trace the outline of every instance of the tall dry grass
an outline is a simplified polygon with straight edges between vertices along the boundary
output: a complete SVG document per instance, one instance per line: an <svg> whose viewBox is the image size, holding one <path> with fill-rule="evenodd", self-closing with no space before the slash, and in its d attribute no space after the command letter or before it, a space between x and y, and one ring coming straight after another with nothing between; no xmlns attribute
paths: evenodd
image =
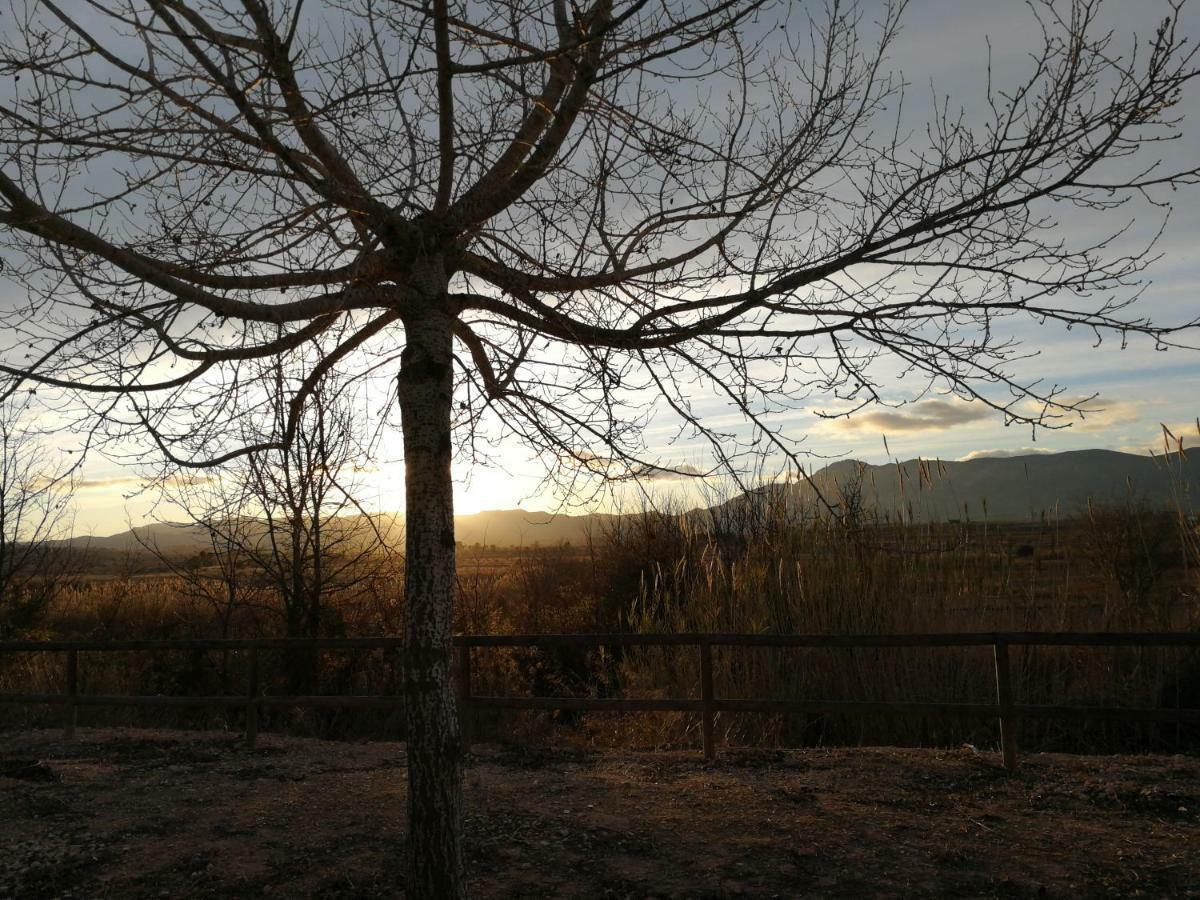
<svg viewBox="0 0 1200 900"><path fill-rule="evenodd" d="M1190 515L1154 509L1135 499L1091 507L1070 519L1004 527L982 523L891 523L877 520L851 497L838 497L841 519L796 512L784 491L764 491L755 505L717 505L712 517L651 517L658 540L672 547L667 559L644 566L628 624L633 631L858 634L1004 630L1033 631L1195 629L1200 623L1196 594L1196 536ZM995 695L991 649L859 649L855 650L719 648L714 659L716 689L723 697L954 702L986 702ZM1200 668L1194 654L1171 649L1034 649L1013 651L1018 702L1054 704L1157 706L1200 702ZM852 719L832 716L723 715L718 726L726 741L756 745L995 742L995 726L909 718ZM621 659L618 682L629 695L696 696L700 662L694 649L634 648ZM1179 730L1052 723L1027 723L1022 739L1043 747L1111 749L1134 746L1174 747L1196 738ZM672 744L695 739L696 722L666 715L628 720L606 730L612 740Z"/></svg>
<svg viewBox="0 0 1200 900"><path fill-rule="evenodd" d="M462 553L455 629L475 633L546 633L588 631L876 634L937 631L1194 629L1200 626L1200 546L1189 509L1154 510L1134 498L1078 511L1072 516L1022 524L893 522L874 517L850 483L838 499L838 519L795 507L784 490L763 490L754 503L714 498L709 513L647 508L621 518L582 546L537 547L490 556ZM723 648L715 652L716 687L723 697L985 702L995 693L990 649L802 650ZM78 580L63 587L31 636L111 639L280 636L283 632L281 603L260 580L244 578L231 615L180 579L130 576ZM478 694L624 697L697 695L700 664L694 649L636 648L623 652L601 647L554 650L476 650L473 685ZM1200 661L1176 650L1013 649L1016 690L1020 702L1098 705L1200 705ZM905 718L722 715L717 725L725 742L754 745L995 743L994 725ZM247 658L237 653L84 654L82 690L94 693L236 694L245 689ZM683 715L502 714L474 717L479 739L566 740L636 746L682 746L698 742L698 721ZM326 597L325 635L397 634L403 629L402 562L394 557L352 594ZM1200 744L1200 736L1171 729L1050 723L1025 725L1021 742L1046 749L1173 749ZM320 693L399 693L399 661L393 654L338 652L321 655ZM403 714L277 712L263 725L312 734L403 736ZM0 661L0 692L62 689L62 655L10 654ZM85 710L85 721L241 728L240 712ZM268 692L285 693L283 661L264 654L262 682ZM54 721L55 710L0 707L0 722Z"/></svg>

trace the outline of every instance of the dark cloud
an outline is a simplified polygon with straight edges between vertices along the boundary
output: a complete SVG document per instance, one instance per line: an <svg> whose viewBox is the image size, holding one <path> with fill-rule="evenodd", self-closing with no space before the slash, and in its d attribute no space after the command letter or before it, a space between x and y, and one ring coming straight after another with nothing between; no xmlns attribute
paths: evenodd
<svg viewBox="0 0 1200 900"><path fill-rule="evenodd" d="M636 477L653 480L676 480L691 476L699 476L703 474L699 469L694 466L686 464L682 464L669 468L645 465L638 473Z"/></svg>
<svg viewBox="0 0 1200 900"><path fill-rule="evenodd" d="M146 487L151 483L144 478L133 476L113 476L111 477L93 477L79 479L71 483L74 491L93 491L139 489ZM176 486L196 486L214 482L217 478L207 474L177 473L167 477L164 483Z"/></svg>
<svg viewBox="0 0 1200 900"><path fill-rule="evenodd" d="M934 399L916 402L897 409L878 409L857 414L839 422L838 427L842 430L854 431L871 430L885 433L912 432L930 430L942 430L969 423L985 420L995 415L995 411L979 403Z"/></svg>

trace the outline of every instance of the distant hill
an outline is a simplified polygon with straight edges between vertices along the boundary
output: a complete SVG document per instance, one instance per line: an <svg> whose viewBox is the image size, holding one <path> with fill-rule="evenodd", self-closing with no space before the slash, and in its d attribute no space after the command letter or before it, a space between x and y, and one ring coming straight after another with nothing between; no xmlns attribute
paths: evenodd
<svg viewBox="0 0 1200 900"><path fill-rule="evenodd" d="M828 465L811 476L816 488L830 502L836 504L849 488L859 487L863 505L883 517L936 522L959 519L1017 522L1072 515L1085 509L1088 501L1108 502L1122 499L1130 493L1155 505L1171 506L1177 497L1200 497L1200 451L1155 458L1104 450L1085 450L1059 453L952 461L916 460L876 466L847 459ZM589 537L601 534L615 516L604 514L570 515L511 509L456 516L456 539L463 545L530 546L586 543ZM74 542L104 553L140 553L144 545L157 546L162 553L191 555L209 547L205 531L196 525L151 524L106 537L76 538ZM804 481L758 489L712 508L715 514L734 512L737 507L783 491L795 509L820 510L813 487ZM401 520L386 518L394 542L402 541Z"/></svg>
<svg viewBox="0 0 1200 900"><path fill-rule="evenodd" d="M86 545L90 550L120 553L140 551L144 546L155 547L167 554L193 554L210 545L204 529L196 525L156 523L106 536L75 537L72 542Z"/></svg>
<svg viewBox="0 0 1200 900"><path fill-rule="evenodd" d="M1155 458L1106 450L1087 450L1008 457L986 457L962 461L914 460L882 465L871 465L852 460L839 461L816 472L811 479L826 501L836 504L848 489L860 488L863 506L889 518L913 518L929 522L963 519L1001 521L1028 521L1056 515L1066 517L1083 511L1089 502L1113 502L1131 494L1159 507L1173 505L1176 497L1200 497L1200 451ZM791 503L818 508L814 486L801 482L786 486ZM748 502L747 494L731 503Z"/></svg>
<svg viewBox="0 0 1200 900"><path fill-rule="evenodd" d="M581 545L612 516L603 514L567 515L512 509L456 516L456 538L459 543L504 546L558 545L564 542ZM138 527L108 536L78 537L71 542L102 554L143 553L149 547L167 555L193 555L211 547L207 533L201 526L193 524L156 523ZM384 515L384 527L393 533L389 537L398 544L403 542L402 520ZM351 527L357 523L346 519L343 526Z"/></svg>
<svg viewBox="0 0 1200 900"><path fill-rule="evenodd" d="M455 516L456 540L465 545L473 544L507 546L557 545L567 541L578 546L587 542L590 534L598 538L603 528L615 516L604 514L569 515L514 509L508 510L486 511L470 515Z"/></svg>

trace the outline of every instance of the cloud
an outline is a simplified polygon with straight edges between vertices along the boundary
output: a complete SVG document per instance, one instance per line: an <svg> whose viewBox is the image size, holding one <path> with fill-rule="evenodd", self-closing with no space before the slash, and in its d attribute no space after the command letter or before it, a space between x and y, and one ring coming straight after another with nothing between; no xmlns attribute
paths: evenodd
<svg viewBox="0 0 1200 900"><path fill-rule="evenodd" d="M188 487L214 483L220 480L219 477L205 473L183 472L170 474L163 482L165 484L178 487Z"/></svg>
<svg viewBox="0 0 1200 900"><path fill-rule="evenodd" d="M102 491L120 489L144 485L143 479L132 476L94 477L77 478L73 480L68 476L58 478L46 476L39 478L33 483L33 487L39 490L45 489L55 485L70 489L74 492L81 492Z"/></svg>
<svg viewBox="0 0 1200 900"><path fill-rule="evenodd" d="M140 490L156 483L145 478L129 475L106 477L85 477L63 483L72 487L75 492L83 492L125 490ZM214 476L207 474L185 473L173 473L165 478L161 483L176 487L196 486L211 483L217 480Z"/></svg>
<svg viewBox="0 0 1200 900"><path fill-rule="evenodd" d="M131 476L116 476L101 478L81 478L73 484L76 491L93 491L123 488L142 485L144 480Z"/></svg>
<svg viewBox="0 0 1200 900"><path fill-rule="evenodd" d="M1177 451L1181 445L1185 448L1200 446L1200 418L1194 422L1179 426L1174 426L1163 423L1159 426L1158 442L1165 452Z"/></svg>
<svg viewBox="0 0 1200 900"><path fill-rule="evenodd" d="M704 474L697 467L687 464L681 464L670 468L647 465L635 473L638 478L653 480L678 480L690 476L700 476Z"/></svg>
<svg viewBox="0 0 1200 900"><path fill-rule="evenodd" d="M994 449L984 449L972 451L959 458L958 461L967 461L986 458L1005 458L1030 455L1043 455L1050 454L1057 451L1047 448L1024 447L1007 449L998 448Z"/></svg>
<svg viewBox="0 0 1200 900"><path fill-rule="evenodd" d="M695 476L704 477L706 473L691 464L674 464L668 463L661 465L605 456L593 453L582 453L577 460L590 472L619 480L623 480L631 478L645 480L680 480Z"/></svg>
<svg viewBox="0 0 1200 900"><path fill-rule="evenodd" d="M868 409L832 423L834 430L846 432L874 431L889 434L942 431L969 424L991 420L1000 423L1001 414L982 403L953 399L926 399L895 408L880 408ZM1061 414L1054 424L1069 425L1069 431L1077 433L1097 433L1108 432L1140 421L1144 409L1136 403L1102 396L1091 397L1078 396L1059 398L1064 405L1077 407L1078 412ZM1035 419L1042 408L1035 401L1028 399L1018 404L1012 411ZM1041 452L1039 448L1020 452Z"/></svg>
<svg viewBox="0 0 1200 900"><path fill-rule="evenodd" d="M1070 430L1090 433L1101 432L1138 422L1141 411L1138 404L1098 396L1089 400L1081 397L1068 399L1064 403L1078 403L1083 417L1074 419L1071 423Z"/></svg>
<svg viewBox="0 0 1200 900"><path fill-rule="evenodd" d="M1200 447L1200 421L1179 425L1161 424L1152 431L1147 432L1144 438L1140 438L1123 446L1116 448L1122 452L1141 454L1160 454L1177 452L1180 448L1180 441L1184 450Z"/></svg>
<svg viewBox="0 0 1200 900"><path fill-rule="evenodd" d="M995 411L981 403L970 403L966 401L930 399L915 402L898 409L878 409L853 415L849 418L839 420L834 427L846 431L874 430L889 433L912 432L931 430L943 430L966 424L985 420L997 415Z"/></svg>

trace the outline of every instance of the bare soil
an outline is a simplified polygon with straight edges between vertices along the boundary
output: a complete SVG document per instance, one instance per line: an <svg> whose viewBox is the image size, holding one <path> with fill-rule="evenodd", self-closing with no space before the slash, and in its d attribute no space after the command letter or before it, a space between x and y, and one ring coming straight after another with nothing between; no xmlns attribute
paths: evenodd
<svg viewBox="0 0 1200 900"><path fill-rule="evenodd" d="M467 840L473 895L478 898L815 897L1200 897L1200 760L1192 757L1079 757L1047 754L1025 756L1016 774L1002 772L991 752L876 749L727 752L710 765L693 753L535 751L484 747L472 755L467 770ZM402 854L406 775L403 743L332 743L266 734L252 751L230 734L86 729L70 744L53 732L0 733L0 897L290 897L366 898L403 896Z"/></svg>

